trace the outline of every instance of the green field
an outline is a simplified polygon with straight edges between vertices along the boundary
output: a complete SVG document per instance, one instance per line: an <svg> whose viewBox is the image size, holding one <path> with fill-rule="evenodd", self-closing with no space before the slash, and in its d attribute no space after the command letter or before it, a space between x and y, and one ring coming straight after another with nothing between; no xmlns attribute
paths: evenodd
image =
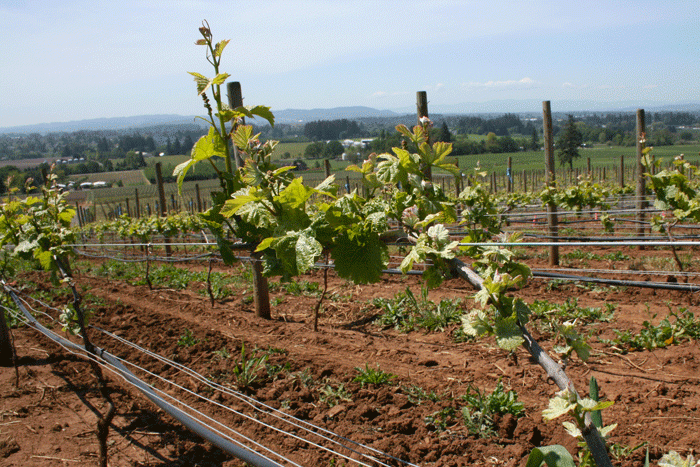
<svg viewBox="0 0 700 467"><path fill-rule="evenodd" d="M130 187L148 185L149 183L148 179L144 176L143 170L132 170L128 171L108 172L85 174L77 174L69 176L69 179L80 183L85 182L90 182L92 183L102 181L112 184L121 181L124 187Z"/></svg>
<svg viewBox="0 0 700 467"><path fill-rule="evenodd" d="M460 169L469 169L475 167L479 162L482 169L489 171L494 170L503 171L507 165L508 157L512 157L512 166L515 174L524 170L544 170L544 151L527 151L523 152L458 156ZM591 168L606 167L620 167L620 156L624 156L625 166L632 166L636 159L636 147L597 145L592 148L585 148L580 150L581 157L573 161L573 168L587 169L587 158L591 158ZM695 161L699 159L700 144L680 145L655 147L652 152L656 159L663 159L667 162L680 154L685 154L687 160ZM569 168L560 165L557 159L557 168Z"/></svg>

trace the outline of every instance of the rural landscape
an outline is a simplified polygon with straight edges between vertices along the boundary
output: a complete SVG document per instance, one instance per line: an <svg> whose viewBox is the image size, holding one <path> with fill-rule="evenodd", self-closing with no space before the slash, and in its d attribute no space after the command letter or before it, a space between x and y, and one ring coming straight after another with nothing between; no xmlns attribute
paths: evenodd
<svg viewBox="0 0 700 467"><path fill-rule="evenodd" d="M211 68L206 73L192 72L192 98L203 105L200 117L121 120L81 123L82 128L28 126L5 129L0 136L0 220L2 303L0 310L0 466L9 466L467 466L700 466L700 258L700 107L552 113L550 100L528 112L455 114L430 112L427 91L416 92L416 113L401 114L354 106L287 116L264 105L243 105L241 85L224 72L229 41L216 39L205 21L195 43Z"/></svg>

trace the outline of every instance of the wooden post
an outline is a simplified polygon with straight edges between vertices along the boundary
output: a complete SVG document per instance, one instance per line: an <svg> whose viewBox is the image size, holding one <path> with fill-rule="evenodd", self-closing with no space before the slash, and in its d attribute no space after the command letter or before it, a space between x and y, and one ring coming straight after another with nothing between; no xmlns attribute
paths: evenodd
<svg viewBox="0 0 700 467"><path fill-rule="evenodd" d="M81 208L78 202L75 203L76 209L76 216L78 220L79 227L83 229L84 223L83 217L81 212Z"/></svg>
<svg viewBox="0 0 700 467"><path fill-rule="evenodd" d="M330 159L325 159L324 162L324 170L325 176L326 178L330 177L331 173Z"/></svg>
<svg viewBox="0 0 700 467"><path fill-rule="evenodd" d="M136 218L140 218L141 214L141 210L139 198L138 189L135 189L135 214Z"/></svg>
<svg viewBox="0 0 700 467"><path fill-rule="evenodd" d="M459 195L461 192L461 186L462 182L461 171L459 171L458 175L455 176L455 197L459 197ZM459 170L459 161L458 157L455 161L456 166Z"/></svg>
<svg viewBox="0 0 700 467"><path fill-rule="evenodd" d="M619 179L620 187L623 188L624 186L624 169L625 171L624 162L624 155L620 155L620 172Z"/></svg>
<svg viewBox="0 0 700 467"><path fill-rule="evenodd" d="M162 162L157 162L155 166L156 178L157 183L158 187L159 199L159 206L160 210L159 215L164 217L167 216L167 208L165 198L164 187L162 173ZM170 238L165 236L164 240L166 244L166 256L171 256Z"/></svg>
<svg viewBox="0 0 700 467"><path fill-rule="evenodd" d="M592 175L591 170L591 159L589 156L587 159L587 175L589 179L593 178L590 176Z"/></svg>
<svg viewBox="0 0 700 467"><path fill-rule="evenodd" d="M550 101L543 101L543 122L545 155L546 177L546 186L556 187L555 170L555 164L553 144L553 133ZM555 203L551 202L547 206L547 221L548 235L553 242L558 235L558 224L557 207ZM549 246L549 266L559 266L559 250L558 246Z"/></svg>
<svg viewBox="0 0 700 467"><path fill-rule="evenodd" d="M524 168L522 173L523 187L523 193L527 193L528 192L527 177L527 172Z"/></svg>
<svg viewBox="0 0 700 467"><path fill-rule="evenodd" d="M174 211L178 211L178 207L176 202L174 194L171 194L171 202L172 210Z"/></svg>
<svg viewBox="0 0 700 467"><path fill-rule="evenodd" d="M417 116L418 120L421 125L420 119L423 117L429 118L428 109L427 91L417 91ZM425 180L432 181L432 171L430 166L426 164L421 167L422 172ZM430 137L430 129L428 126L427 131L427 144L430 145L431 144Z"/></svg>
<svg viewBox="0 0 700 467"><path fill-rule="evenodd" d="M269 290L268 280L263 274L263 266L260 253L252 253L251 258L253 270L254 294L254 303L257 316L267 320L271 319L270 309Z"/></svg>
<svg viewBox="0 0 700 467"><path fill-rule="evenodd" d="M128 217L131 217L131 211L129 198L127 198L125 199L126 209L126 213Z"/></svg>
<svg viewBox="0 0 700 467"><path fill-rule="evenodd" d="M229 106L233 109L243 106L242 91L240 82L228 82L227 85ZM235 161L236 167L240 169L244 164L242 159L235 144L233 144L233 153ZM244 120L241 121L244 123Z"/></svg>
<svg viewBox="0 0 700 467"><path fill-rule="evenodd" d="M645 228L643 223L645 218L644 211L646 204L645 196L646 196L644 168L642 160L645 143L643 143L645 132L645 114L643 109L638 109L636 113L636 172L635 174L637 178L636 183L636 207L637 211L636 215L636 219L638 223L637 232L637 236L644 236Z"/></svg>
<svg viewBox="0 0 700 467"><path fill-rule="evenodd" d="M0 367L8 367L13 366L13 349L10 336L9 328L8 328L5 314L4 307L0 307Z"/></svg>
<svg viewBox="0 0 700 467"><path fill-rule="evenodd" d="M196 199L197 207L197 212L202 212L202 205L200 193L200 189L198 184L195 184Z"/></svg>
<svg viewBox="0 0 700 467"><path fill-rule="evenodd" d="M513 189L512 176L513 178L512 171L512 156L509 156L507 162L506 184L507 191L508 193L512 193Z"/></svg>

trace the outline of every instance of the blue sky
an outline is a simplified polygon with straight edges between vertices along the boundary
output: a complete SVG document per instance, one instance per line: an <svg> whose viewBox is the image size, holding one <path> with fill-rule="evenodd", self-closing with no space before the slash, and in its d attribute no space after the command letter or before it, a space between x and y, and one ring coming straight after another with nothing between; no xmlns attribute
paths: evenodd
<svg viewBox="0 0 700 467"><path fill-rule="evenodd" d="M202 19L208 20L216 40L233 39L225 51L221 68L242 84L245 105L270 105L274 111L289 108L325 108L359 105L383 109L414 109L416 91L427 90L431 110L454 104L500 100L552 100L552 110L558 110L557 101L590 101L636 105L700 102L700 1L598 1L540 0L536 1L376 0L258 0L254 1L180 0L48 1L0 0L0 127L98 118L152 114L202 114L202 106L187 70L213 75L202 48L194 45Z"/></svg>

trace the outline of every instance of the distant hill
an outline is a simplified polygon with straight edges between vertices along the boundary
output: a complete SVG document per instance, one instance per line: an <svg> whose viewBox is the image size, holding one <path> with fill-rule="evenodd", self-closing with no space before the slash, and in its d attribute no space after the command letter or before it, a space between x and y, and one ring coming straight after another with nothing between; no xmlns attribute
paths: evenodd
<svg viewBox="0 0 700 467"><path fill-rule="evenodd" d="M21 133L23 134L32 133L71 132L85 130L91 131L112 130L122 130L126 129L161 125L165 124L172 125L192 124L196 123L194 116L168 115L142 115L144 116L121 117L105 118L75 121L65 122L45 123L12 127L0 128L0 134L5 133Z"/></svg>
<svg viewBox="0 0 700 467"><path fill-rule="evenodd" d="M206 124L193 116L171 115L150 115L93 119L67 122L48 123L0 128L0 134L13 133L21 134L61 132L110 130L114 131L180 125L196 125L204 128ZM403 109L383 110L360 106L324 109L295 109L273 110L276 123L295 124L303 124L312 121L342 119L356 120L365 119L391 119L409 115L415 115L415 107L407 107ZM615 102L605 103L590 101L552 101L552 109L554 113L584 112L629 112L641 107L648 112L662 112L667 111L700 113L700 103L669 104L656 102L637 103L631 102ZM542 101L530 100L500 100L502 101L473 102L445 105L430 105L430 115L489 114L515 113L520 114L541 114ZM267 123L259 118L256 123L261 125Z"/></svg>

